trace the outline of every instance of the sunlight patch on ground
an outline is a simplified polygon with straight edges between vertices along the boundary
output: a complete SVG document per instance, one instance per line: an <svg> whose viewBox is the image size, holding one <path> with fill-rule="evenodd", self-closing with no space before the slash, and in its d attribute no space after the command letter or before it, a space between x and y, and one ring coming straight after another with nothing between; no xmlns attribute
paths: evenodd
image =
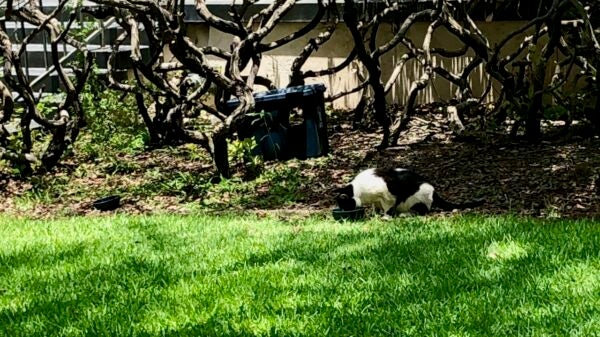
<svg viewBox="0 0 600 337"><path fill-rule="evenodd" d="M549 289L553 292L559 295L583 296L584 297L596 294L600 289L600 261L596 260L578 262L566 265L555 273L540 280L539 286L545 289Z"/></svg>
<svg viewBox="0 0 600 337"><path fill-rule="evenodd" d="M152 334L159 334L163 331L185 331L188 326L214 326L217 330L237 334L248 332L259 335L278 330L302 332L310 319L311 314L298 318L298 313L314 307L319 303L325 302L323 285L312 279L307 284L299 285L294 281L306 274L314 275L317 271L313 268L304 269L304 262L293 260L282 260L254 266L246 265L240 269L225 271L217 278L210 275L201 275L188 279L183 279L161 291L155 301L148 307L144 317L139 324L139 329ZM323 277L325 272L318 272ZM310 289L315 293L306 292ZM224 320L223 316L231 319Z"/></svg>
<svg viewBox="0 0 600 337"><path fill-rule="evenodd" d="M506 239L501 241L495 241L490 244L487 249L487 257L492 260L507 261L520 259L526 257L528 254L528 249L527 245L514 241L510 239Z"/></svg>
<svg viewBox="0 0 600 337"><path fill-rule="evenodd" d="M545 305L540 303L530 302L525 302L514 308L513 312L508 314L512 320L520 320L524 322L527 322L532 325L536 325L542 322L548 323L556 320L561 314L564 309L562 305L558 304L554 305ZM542 335L551 336L550 331L544 331Z"/></svg>

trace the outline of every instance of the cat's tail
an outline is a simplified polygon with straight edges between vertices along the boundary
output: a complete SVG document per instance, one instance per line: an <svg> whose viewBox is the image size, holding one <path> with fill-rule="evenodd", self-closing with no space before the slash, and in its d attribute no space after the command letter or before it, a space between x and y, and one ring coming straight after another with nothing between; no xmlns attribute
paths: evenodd
<svg viewBox="0 0 600 337"><path fill-rule="evenodd" d="M463 203L453 203L446 200L441 197L438 193L434 191L432 207L436 207L441 209L445 211L451 211L455 209L464 209L477 207L483 205L486 201L482 199Z"/></svg>

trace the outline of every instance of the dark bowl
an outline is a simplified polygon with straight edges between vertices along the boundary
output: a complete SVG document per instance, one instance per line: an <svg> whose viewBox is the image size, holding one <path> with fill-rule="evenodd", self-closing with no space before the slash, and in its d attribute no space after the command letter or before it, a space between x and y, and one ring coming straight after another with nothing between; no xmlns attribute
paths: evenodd
<svg viewBox="0 0 600 337"><path fill-rule="evenodd" d="M356 209L347 211L343 210L339 208L336 208L332 210L332 214L334 219L339 221L342 220L358 220L364 218L365 214L365 209L361 207Z"/></svg>
<svg viewBox="0 0 600 337"><path fill-rule="evenodd" d="M120 205L120 197L118 196L109 196L97 200L93 202L93 206L97 209L102 211L106 211L113 210L119 207Z"/></svg>

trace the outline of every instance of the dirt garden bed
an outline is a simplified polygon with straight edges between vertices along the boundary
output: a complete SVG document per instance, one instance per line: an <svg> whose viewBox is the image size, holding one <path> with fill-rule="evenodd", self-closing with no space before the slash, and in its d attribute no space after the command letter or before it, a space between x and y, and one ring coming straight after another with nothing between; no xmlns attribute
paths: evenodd
<svg viewBox="0 0 600 337"><path fill-rule="evenodd" d="M446 128L440 115L430 114L416 118L398 146L379 152L373 150L380 140L378 133L353 131L349 122L338 119L330 133L331 153L329 157L305 161L267 162L265 171L280 172L276 179L248 184L235 179L226 186L213 189L204 184L210 174L211 166L206 158L191 158L185 149L174 151L166 149L117 158L112 163L68 161L51 176L19 180L0 174L0 188L4 213L20 216L40 217L60 215L99 214L90 206L93 199L113 189L124 192L124 204L117 212L138 213L168 212L187 213L201 210L228 211L255 211L261 213L276 211L304 214L327 210L334 206L331 191L334 187L348 182L357 171L368 167L388 165L412 168L430 179L446 199L457 202L475 198L486 198L486 204L475 211L485 213L513 213L538 216L577 217L597 217L600 213L600 152L600 140L596 138L557 142L543 142L534 145L496 135L461 141L454 139ZM155 177L169 173L172 179L196 179L192 182L172 183ZM161 190L154 185L169 185ZM279 192L283 197L275 196Z"/></svg>

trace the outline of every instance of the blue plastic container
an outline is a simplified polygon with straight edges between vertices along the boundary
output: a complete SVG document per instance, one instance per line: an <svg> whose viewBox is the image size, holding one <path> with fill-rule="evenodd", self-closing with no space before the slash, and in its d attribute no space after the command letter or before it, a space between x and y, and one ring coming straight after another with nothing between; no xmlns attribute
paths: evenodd
<svg viewBox="0 0 600 337"><path fill-rule="evenodd" d="M273 104L276 106L286 107L288 105L287 101L297 98L301 98L322 95L326 88L323 84L315 84L311 85L295 86L294 87L275 89L253 94L255 100L257 112L261 110L258 106L263 107ZM233 98L226 103L227 108L231 111L239 105L239 101L237 98ZM266 112L272 109L264 109Z"/></svg>
<svg viewBox="0 0 600 337"><path fill-rule="evenodd" d="M329 150L325 109L323 93L326 87L322 84L313 84L265 91L254 94L257 112L265 112L258 120L256 114L244 118L238 131L238 135L242 138L254 137L258 145L254 150L255 153L260 154L266 159L277 159L284 160L294 157L301 159L326 155ZM301 125L290 126L289 113L295 107L301 107L303 120ZM235 98L226 103L226 109L231 113L239 104L239 100Z"/></svg>

